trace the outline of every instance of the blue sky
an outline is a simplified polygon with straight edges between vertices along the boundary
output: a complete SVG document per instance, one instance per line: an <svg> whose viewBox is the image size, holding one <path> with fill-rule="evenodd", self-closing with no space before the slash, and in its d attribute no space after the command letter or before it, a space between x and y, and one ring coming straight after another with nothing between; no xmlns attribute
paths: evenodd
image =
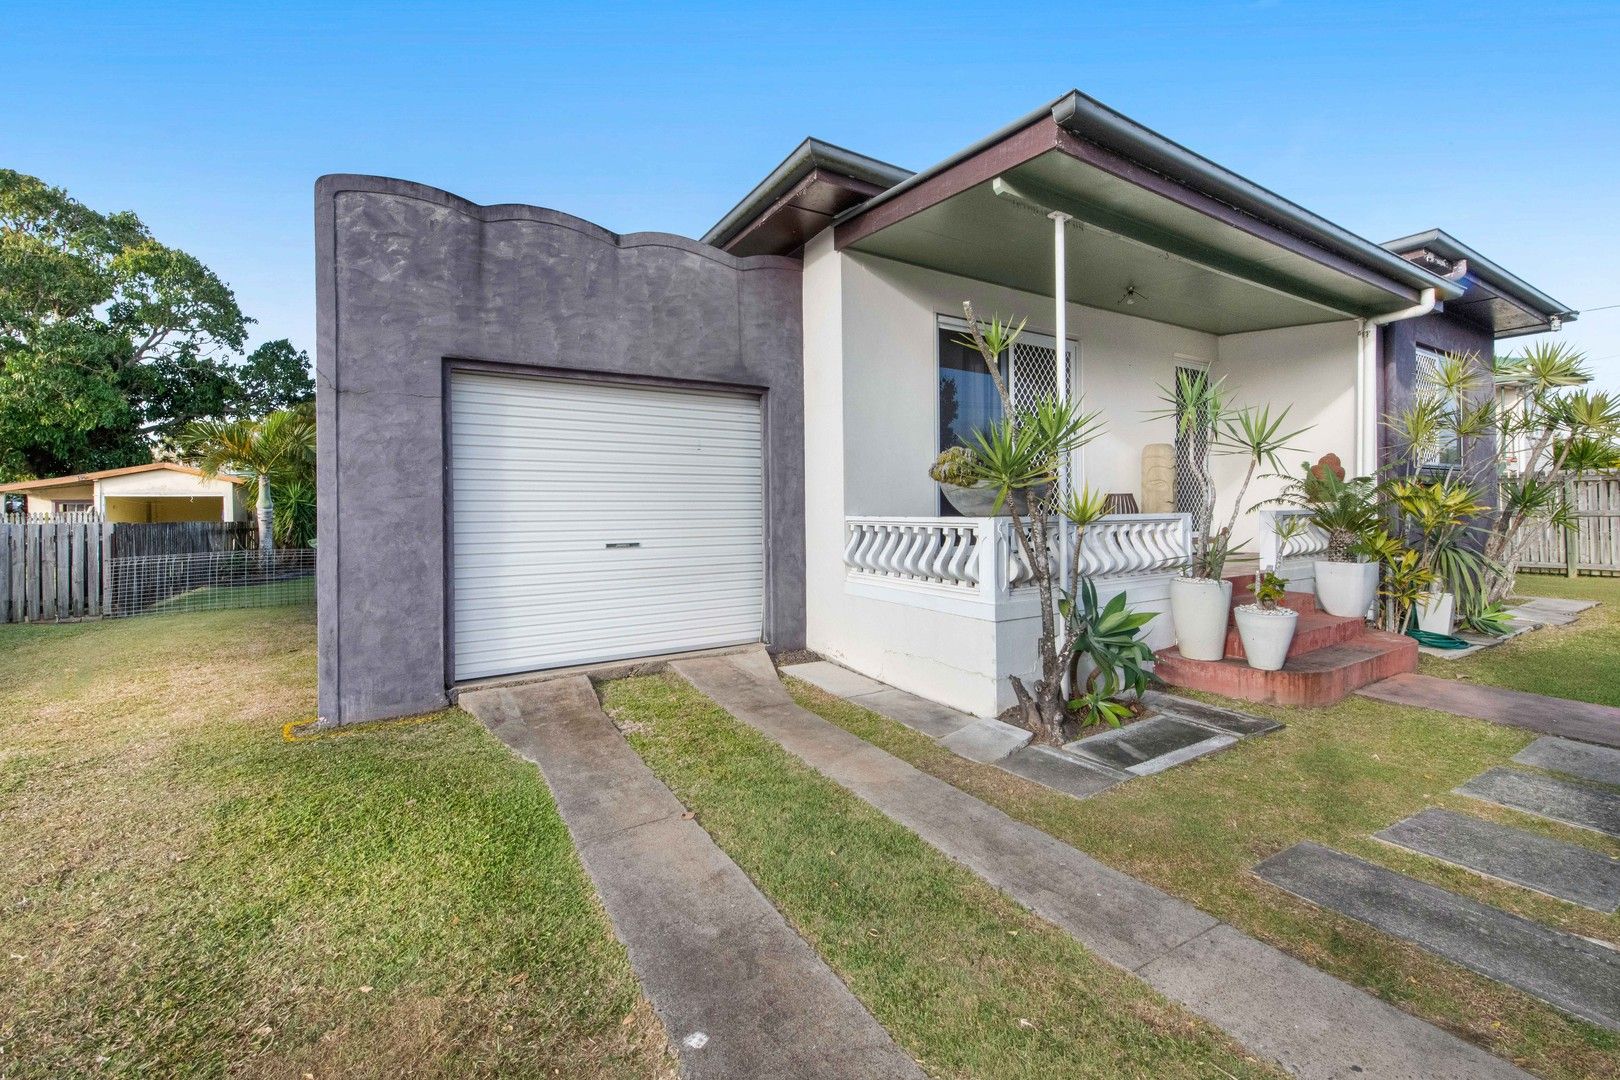
<svg viewBox="0 0 1620 1080"><path fill-rule="evenodd" d="M1440 226L1566 303L1586 309L1620 302L1620 4L974 4L588 4L47 4L0 0L0 164L44 177L97 209L135 209L162 240L199 255L235 288L244 309L259 320L255 340L285 336L313 351L312 181L323 172L369 172L423 181L480 202L526 202L568 211L620 232L655 228L698 236L808 134L914 169L926 166L1073 86L1374 241ZM1620 389L1620 307L1590 313L1564 335L1590 353L1605 383Z"/></svg>

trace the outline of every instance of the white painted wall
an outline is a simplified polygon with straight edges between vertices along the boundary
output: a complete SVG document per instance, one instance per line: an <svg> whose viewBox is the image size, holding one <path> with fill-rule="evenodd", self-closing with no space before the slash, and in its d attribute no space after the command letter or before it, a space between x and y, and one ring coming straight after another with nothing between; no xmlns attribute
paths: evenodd
<svg viewBox="0 0 1620 1080"><path fill-rule="evenodd" d="M1271 404L1274 414L1285 406L1289 411L1283 430L1306 429L1292 444L1296 449L1282 455L1282 463L1291 475L1298 475L1302 462L1313 462L1328 452L1336 453L1349 471L1356 460L1355 402L1356 326L1354 320L1332 323L1228 335L1218 338L1218 357L1211 374L1224 378L1238 405ZM1252 506L1278 495L1286 482L1264 476L1270 469L1262 467L1247 494L1235 533L1236 547L1253 552L1256 534ZM1216 457L1214 466L1218 493L1217 528L1230 515L1243 472L1243 461L1234 457Z"/></svg>

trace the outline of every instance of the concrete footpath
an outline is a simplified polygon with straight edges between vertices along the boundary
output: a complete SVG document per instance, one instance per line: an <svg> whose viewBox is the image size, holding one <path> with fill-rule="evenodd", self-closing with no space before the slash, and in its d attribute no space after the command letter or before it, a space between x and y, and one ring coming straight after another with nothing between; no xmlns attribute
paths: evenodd
<svg viewBox="0 0 1620 1080"><path fill-rule="evenodd" d="M675 661L669 666L713 701L1045 919L1069 932L1096 955L1139 976L1162 994L1212 1023L1257 1055L1276 1062L1295 1075L1312 1078L1387 1077L1474 1080L1528 1076L1514 1066L1252 938L1164 892L1110 868L1054 838L925 773L798 706L785 691L766 653L758 649L728 656Z"/></svg>
<svg viewBox="0 0 1620 1080"><path fill-rule="evenodd" d="M920 1078L924 1075L845 986L653 774L603 712L588 678L579 677L464 693L458 702L521 756L539 766L645 993L669 1033L684 1077L720 1080L754 1080L764 1077L849 1078Z"/></svg>

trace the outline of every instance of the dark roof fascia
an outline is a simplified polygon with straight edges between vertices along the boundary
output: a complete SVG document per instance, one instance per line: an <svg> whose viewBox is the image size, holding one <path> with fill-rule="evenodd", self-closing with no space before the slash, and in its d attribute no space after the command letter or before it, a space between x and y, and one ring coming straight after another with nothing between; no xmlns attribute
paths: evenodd
<svg viewBox="0 0 1620 1080"><path fill-rule="evenodd" d="M1044 120L1054 122L1067 132L1279 230L1287 232L1319 248L1379 273L1401 286L1415 290L1434 288L1439 300L1456 299L1464 293L1461 286L1429 272L1226 169L1075 90L840 215L835 222L842 226Z"/></svg>
<svg viewBox="0 0 1620 1080"><path fill-rule="evenodd" d="M1555 317L1562 322L1575 321L1579 313L1532 286L1442 230L1433 229L1388 242L1382 246L1392 252L1403 255L1425 249L1451 261L1466 260L1469 275L1478 279L1488 287L1549 320ZM1522 330L1517 333L1535 332Z"/></svg>
<svg viewBox="0 0 1620 1080"><path fill-rule="evenodd" d="M702 236L702 242L723 248L761 215L777 204L814 170L821 169L870 184L880 189L890 189L913 175L909 170L812 138L807 138L757 186Z"/></svg>

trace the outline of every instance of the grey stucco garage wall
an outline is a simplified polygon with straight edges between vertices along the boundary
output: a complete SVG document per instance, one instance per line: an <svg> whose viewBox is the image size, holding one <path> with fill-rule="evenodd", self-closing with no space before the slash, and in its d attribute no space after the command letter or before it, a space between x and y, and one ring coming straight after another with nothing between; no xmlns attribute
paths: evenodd
<svg viewBox="0 0 1620 1080"><path fill-rule="evenodd" d="M417 713L445 705L448 682L445 390L449 365L464 360L535 373L613 377L750 389L762 394L766 437L767 637L773 648L801 648L804 640L803 421L800 263L775 256L739 258L679 236L648 233L619 236L564 213L522 205L479 206L436 188L380 177L331 174L316 183L317 316L319 713L326 723L344 723Z"/></svg>

